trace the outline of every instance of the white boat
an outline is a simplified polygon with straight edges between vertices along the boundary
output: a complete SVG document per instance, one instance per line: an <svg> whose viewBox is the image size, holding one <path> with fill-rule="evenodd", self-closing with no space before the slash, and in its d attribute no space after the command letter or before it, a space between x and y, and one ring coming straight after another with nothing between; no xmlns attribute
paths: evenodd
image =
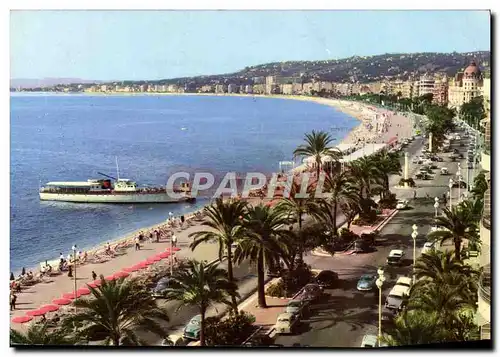
<svg viewBox="0 0 500 357"><path fill-rule="evenodd" d="M39 194L41 200L48 201L57 201L87 203L168 203L194 201L190 194L190 188L188 183L182 183L181 186L173 188L175 195L168 193L165 187L138 188L136 183L128 179L121 178L114 181L107 179L90 179L86 181L78 182L48 182L45 186L41 188Z"/></svg>

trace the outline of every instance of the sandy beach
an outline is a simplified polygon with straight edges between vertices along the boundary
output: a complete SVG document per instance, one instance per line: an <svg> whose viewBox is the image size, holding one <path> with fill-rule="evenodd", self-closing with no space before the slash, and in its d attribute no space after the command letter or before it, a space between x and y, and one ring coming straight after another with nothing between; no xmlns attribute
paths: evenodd
<svg viewBox="0 0 500 357"><path fill-rule="evenodd" d="M365 104L324 98L296 96L256 96L251 97L265 97L307 101L330 106L359 120L360 124L354 129L342 140L342 144L354 144L359 143L359 139L363 139L365 143L370 142L384 143L395 137L403 138L411 135L411 125L409 119L386 110L373 107ZM132 243L130 247L122 249L114 258L101 263L89 263L77 267L77 288L85 287L87 283L92 281L92 271L99 275L109 276L157 254L170 247L170 241L164 234L159 243L153 242L143 242L140 250L135 251L132 241L139 234L139 230L111 242L111 246L115 247L126 242ZM60 298L65 293L71 293L74 288L74 280L65 273L50 277L47 281L23 288L22 292L17 294L16 310L11 311L11 318L24 315L29 311L51 303L53 299ZM218 257L217 244L202 244L193 252L188 247L191 242L189 234L200 229L200 222L196 222L184 230L176 229L175 233L178 239L177 246L182 249L176 253L176 257L211 261ZM385 131L377 131L369 128L375 116L384 117ZM147 269L168 269L169 258L152 265ZM163 227L165 223L141 229L147 238L149 232ZM103 253L104 244L88 252L89 256ZM28 324L11 323L11 327L18 329L24 329ZM35 273L39 272L40 267L36 267L31 270ZM186 215L186 219L190 219L193 215ZM235 94L234 96L252 96ZM252 199L252 202L256 202L260 199ZM174 94L178 95L194 95L192 94ZM65 256L70 252L62 252ZM32 321L40 318L35 317ZM153 93L157 95L162 93Z"/></svg>

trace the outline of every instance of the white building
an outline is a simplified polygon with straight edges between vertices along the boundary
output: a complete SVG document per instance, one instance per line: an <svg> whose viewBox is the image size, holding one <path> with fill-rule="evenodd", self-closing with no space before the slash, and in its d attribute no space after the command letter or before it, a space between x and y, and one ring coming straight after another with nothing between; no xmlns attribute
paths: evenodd
<svg viewBox="0 0 500 357"><path fill-rule="evenodd" d="M419 94L419 96L422 96L428 94L434 94L435 80L432 76L426 74L422 76L421 75L419 82L418 90Z"/></svg>

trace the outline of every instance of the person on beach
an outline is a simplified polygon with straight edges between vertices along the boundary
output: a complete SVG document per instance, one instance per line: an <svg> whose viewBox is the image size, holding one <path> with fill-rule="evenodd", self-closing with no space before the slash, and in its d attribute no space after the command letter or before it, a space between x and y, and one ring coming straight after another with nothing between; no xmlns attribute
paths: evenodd
<svg viewBox="0 0 500 357"><path fill-rule="evenodd" d="M15 279L14 274L11 272L10 275L10 281L16 280Z"/></svg>
<svg viewBox="0 0 500 357"><path fill-rule="evenodd" d="M61 251L60 255L60 259L62 263L65 259L63 254Z"/></svg>
<svg viewBox="0 0 500 357"><path fill-rule="evenodd" d="M142 242L144 238L143 232L141 231L139 235L139 241Z"/></svg>
<svg viewBox="0 0 500 357"><path fill-rule="evenodd" d="M12 293L10 297L10 311L12 311L16 309L16 304L17 298L16 294Z"/></svg>
<svg viewBox="0 0 500 357"><path fill-rule="evenodd" d="M96 275L95 271L91 271L93 272L90 274L92 274L92 278L93 280L97 280L97 273Z"/></svg>
<svg viewBox="0 0 500 357"><path fill-rule="evenodd" d="M413 198L416 199L417 197L417 192L415 189L414 192Z"/></svg>
<svg viewBox="0 0 500 357"><path fill-rule="evenodd" d="M111 255L111 249L110 244L108 241L106 244L105 253L109 255L110 253Z"/></svg>
<svg viewBox="0 0 500 357"><path fill-rule="evenodd" d="M72 268L71 264L68 268L68 272L67 276L71 278L73 277Z"/></svg>
<svg viewBox="0 0 500 357"><path fill-rule="evenodd" d="M185 216L183 215L182 214L180 218L181 220L181 225L183 225L185 221Z"/></svg>
<svg viewBox="0 0 500 357"><path fill-rule="evenodd" d="M137 237L135 239L135 248L136 252L138 250L140 250L140 239L141 238Z"/></svg>
<svg viewBox="0 0 500 357"><path fill-rule="evenodd" d="M152 243L153 243L153 234L151 231L149 234L149 242Z"/></svg>
<svg viewBox="0 0 500 357"><path fill-rule="evenodd" d="M160 234L158 230L156 230L154 231L156 238L156 242L159 243L160 239Z"/></svg>
<svg viewBox="0 0 500 357"><path fill-rule="evenodd" d="M173 234L171 239L172 243L172 246L175 247L176 247L177 242L177 238L175 234Z"/></svg>

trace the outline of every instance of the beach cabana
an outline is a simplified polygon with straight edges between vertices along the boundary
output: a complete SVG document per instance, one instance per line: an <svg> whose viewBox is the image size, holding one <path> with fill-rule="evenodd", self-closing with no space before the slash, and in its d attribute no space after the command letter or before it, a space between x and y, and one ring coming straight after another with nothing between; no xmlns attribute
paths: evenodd
<svg viewBox="0 0 500 357"><path fill-rule="evenodd" d="M79 295L77 291L76 295L75 292L70 292L72 293L66 293L62 295L64 297L62 298L69 299L75 299L81 296Z"/></svg>
<svg viewBox="0 0 500 357"><path fill-rule="evenodd" d="M31 310L26 313L27 316L29 316L33 317L45 315L48 312L41 309L37 309L35 310Z"/></svg>
<svg viewBox="0 0 500 357"><path fill-rule="evenodd" d="M161 253L160 252L157 256L163 259L167 258L171 255L170 252L165 252L167 251Z"/></svg>
<svg viewBox="0 0 500 357"><path fill-rule="evenodd" d="M56 305L45 305L39 308L40 311L50 312L54 312L58 310L59 310L60 306Z"/></svg>

